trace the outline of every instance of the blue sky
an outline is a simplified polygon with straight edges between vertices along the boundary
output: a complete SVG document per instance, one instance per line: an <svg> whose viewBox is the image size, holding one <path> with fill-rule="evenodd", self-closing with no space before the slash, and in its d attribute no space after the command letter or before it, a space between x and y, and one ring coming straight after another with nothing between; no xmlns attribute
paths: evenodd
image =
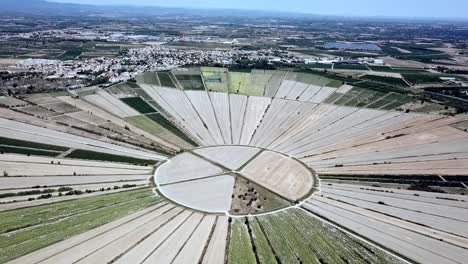
<svg viewBox="0 0 468 264"><path fill-rule="evenodd" d="M49 1L83 3L89 4L146 5L180 7L209 8L231 8L242 9L265 10L297 12L328 15L363 16L374 16L379 17L383 16L394 17L457 18L463 18L468 19L468 0L335 0L331 1L323 0L169 0L171 1L163 0L51 0Z"/></svg>

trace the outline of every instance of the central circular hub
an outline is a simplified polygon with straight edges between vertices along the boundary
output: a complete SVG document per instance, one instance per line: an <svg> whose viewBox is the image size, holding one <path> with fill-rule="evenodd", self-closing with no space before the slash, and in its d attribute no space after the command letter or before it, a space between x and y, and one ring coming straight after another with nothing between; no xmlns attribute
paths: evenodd
<svg viewBox="0 0 468 264"><path fill-rule="evenodd" d="M297 160L289 156L276 152L248 146L216 146L195 149L175 156L156 169L154 180L159 193L178 204L200 211L210 213L224 213L228 215L239 215L258 214L275 211L292 206L310 197L314 191L314 185L318 183L313 171Z"/></svg>

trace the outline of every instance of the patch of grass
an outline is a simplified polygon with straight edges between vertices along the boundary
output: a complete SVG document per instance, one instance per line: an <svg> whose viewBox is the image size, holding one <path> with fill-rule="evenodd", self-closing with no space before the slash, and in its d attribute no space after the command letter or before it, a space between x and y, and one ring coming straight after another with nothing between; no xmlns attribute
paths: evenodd
<svg viewBox="0 0 468 264"><path fill-rule="evenodd" d="M67 158L71 158L89 160L107 161L114 162L119 162L145 166L157 163L153 160L148 160L135 158L126 156L122 156L111 154L91 151L78 149L79 150L74 150L65 157Z"/></svg>
<svg viewBox="0 0 468 264"><path fill-rule="evenodd" d="M228 258L228 263L233 264L255 264L256 260L255 255L253 251L248 232L247 227L243 222L243 219L234 219L231 225L231 236L229 245Z"/></svg>
<svg viewBox="0 0 468 264"><path fill-rule="evenodd" d="M122 101L142 114L153 113L157 111L142 99L139 97L129 97L127 98L121 98Z"/></svg>
<svg viewBox="0 0 468 264"><path fill-rule="evenodd" d="M55 203L8 211L0 212L1 221L0 226L0 263L4 263L55 243L66 239L115 220L134 212L138 211L155 204L162 199L155 196L150 188L136 189L138 190L125 191L117 193Z"/></svg>

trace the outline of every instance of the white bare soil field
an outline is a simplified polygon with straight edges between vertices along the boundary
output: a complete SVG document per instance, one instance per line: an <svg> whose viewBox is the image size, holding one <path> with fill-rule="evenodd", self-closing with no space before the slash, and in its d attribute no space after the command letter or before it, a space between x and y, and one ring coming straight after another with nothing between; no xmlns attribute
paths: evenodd
<svg viewBox="0 0 468 264"><path fill-rule="evenodd" d="M267 130L269 129L267 128L278 125L273 122L277 116L278 115L280 114L282 110L288 102L287 100L274 99L269 106L268 110L265 114L259 126L255 132L255 134L250 143L250 145L257 146L260 142L266 138L267 133L272 132Z"/></svg>
<svg viewBox="0 0 468 264"><path fill-rule="evenodd" d="M199 115L193 107L191 103L188 98L183 91L174 89L166 88L159 88L155 90L160 96L160 98L154 98L158 104L166 104L170 105L173 110L169 111L173 117L177 119L180 124L187 130L197 139L201 142L206 145L211 145L215 144L215 141L207 127L203 123ZM160 102L163 100L165 102Z"/></svg>
<svg viewBox="0 0 468 264"><path fill-rule="evenodd" d="M305 102L309 102L322 88L322 87L314 85L310 85L302 92L304 93L300 94L298 98L294 98L294 100L302 101Z"/></svg>
<svg viewBox="0 0 468 264"><path fill-rule="evenodd" d="M205 254L201 263L204 264L209 264L214 263L219 264L224 263L226 245L227 243L228 221L227 217L219 216L216 222L216 225L208 245Z"/></svg>
<svg viewBox="0 0 468 264"><path fill-rule="evenodd" d="M151 159L160 160L165 159L165 156L160 155L141 150L128 148L78 136L26 124L0 118L0 136L7 137L11 137L17 139L36 142L40 142L46 144L65 146L72 148L89 150L94 151L112 154L135 157L136 158Z"/></svg>
<svg viewBox="0 0 468 264"><path fill-rule="evenodd" d="M166 212L174 207L173 205L167 205L163 203L158 204L156 209L140 216L132 220L114 228L105 233L101 233L84 243L79 244L67 250L53 256L41 262L42 263L62 263L66 262L79 263L91 263L85 259L95 254L97 250L102 249L102 247L114 242L119 239L147 224L151 224L151 220L157 219Z"/></svg>
<svg viewBox="0 0 468 264"><path fill-rule="evenodd" d="M294 86L288 93L285 98L285 99L294 100L298 100L303 93L308 89L309 85L304 83L298 82L294 85Z"/></svg>
<svg viewBox="0 0 468 264"><path fill-rule="evenodd" d="M468 248L468 239L460 236L457 234L452 234L426 226L425 226L420 223L412 221L407 221L403 219L396 218L389 215L370 210L353 205L344 203L341 201L336 201L329 199L324 201L330 205L350 211L364 216L370 218L368 219L379 221L405 229L410 230L416 233L449 243L449 244L464 248Z"/></svg>
<svg viewBox="0 0 468 264"><path fill-rule="evenodd" d="M379 195L366 194L354 192L325 188L321 191L324 197L342 201L362 208L382 213L400 219L419 224L438 230L468 238L468 223L465 221L468 214L468 209L450 207L448 206L430 204L417 201L411 201L389 197L379 197ZM385 204L378 204L380 202Z"/></svg>
<svg viewBox="0 0 468 264"><path fill-rule="evenodd" d="M218 120L217 120L209 97L207 92L193 91L185 91L185 93L189 99L192 105L204 123L207 127L211 135L214 140L215 144L223 144L227 143L224 140L218 124Z"/></svg>
<svg viewBox="0 0 468 264"><path fill-rule="evenodd" d="M30 207L64 201L84 198L97 196L102 195L115 193L119 192L133 190L141 187L135 187L131 188L120 189L114 190L114 189L89 193L84 193L78 196L74 195L57 197L57 196L46 199L37 199L33 201L19 201L12 203L0 204L0 211L5 211L10 210ZM121 185L118 183L114 185Z"/></svg>
<svg viewBox="0 0 468 264"><path fill-rule="evenodd" d="M72 176L44 176L22 177L0 177L0 189L7 189L30 188L34 186L43 186L45 185L50 187L57 186L66 186L87 184L98 183L115 182L119 182L141 180L147 180L150 175L146 174L139 174L137 175L102 175Z"/></svg>
<svg viewBox="0 0 468 264"><path fill-rule="evenodd" d="M398 227L392 224L381 221L377 221L368 217L327 203L327 199L317 196L308 201L310 202L302 206L307 209L355 232L360 235L365 237L414 261L421 263L463 263L466 255L466 250L462 248L447 243L412 231L405 228Z"/></svg>
<svg viewBox="0 0 468 264"><path fill-rule="evenodd" d="M114 263L141 263L155 250L163 244L171 234L180 228L188 222L190 218L195 218L200 219L201 215L194 216L193 212L186 210L176 215L178 216L169 219L169 221L165 221L164 225L155 228L146 239L135 245L133 245L132 249L128 251L115 261Z"/></svg>
<svg viewBox="0 0 468 264"><path fill-rule="evenodd" d="M139 115L140 113L106 91L100 90L95 94L89 95L82 97L87 101L92 104L99 107L99 108L103 109L112 114L122 118L126 117Z"/></svg>
<svg viewBox="0 0 468 264"><path fill-rule="evenodd" d="M309 101L310 102L316 103L320 103L324 101L336 91L336 88L324 87L314 95Z"/></svg>
<svg viewBox="0 0 468 264"><path fill-rule="evenodd" d="M63 101L76 106L86 112L78 112L67 114L68 115L86 122L93 123L97 125L108 125L111 123L120 127L124 129L129 133L134 134L134 138L139 138L142 140L146 140L146 138L162 146L167 147L173 149L179 149L174 144L170 143L163 139L145 131L116 116L113 115L95 106L80 99L76 99L67 96L57 97L57 98ZM127 126L129 130L125 129Z"/></svg>
<svg viewBox="0 0 468 264"><path fill-rule="evenodd" d="M209 224L210 221L203 221L207 218L213 218L209 216L204 216L200 214L196 213L192 216L178 229L160 246L153 251L142 263L154 263L158 262L165 263L171 263L178 254L186 244L187 240L189 240L194 232L201 226ZM204 241L199 241L202 243Z"/></svg>
<svg viewBox="0 0 468 264"><path fill-rule="evenodd" d="M277 99L286 99L286 98L288 94L296 85L300 83L294 81L288 80L284 80L276 93L274 98Z"/></svg>
<svg viewBox="0 0 468 264"><path fill-rule="evenodd" d="M246 177L254 182L259 184L290 200L296 201L308 194L314 185L314 179L311 171L300 163L286 156L270 151L264 151L246 166L241 172Z"/></svg>
<svg viewBox="0 0 468 264"><path fill-rule="evenodd" d="M378 194L384 197L393 197L413 201L417 201L429 203L436 205L439 204L439 205L450 206L460 208L468 208L468 198L464 196L455 194L439 193L428 192L400 189L393 188L375 187L360 185L339 183L335 183L324 181L322 186L332 184L328 186L338 189L342 190L346 190L364 193L373 194Z"/></svg>
<svg viewBox="0 0 468 264"><path fill-rule="evenodd" d="M56 98L51 96L47 94L32 94L34 95L29 95L25 97L25 100L36 104L46 104L59 102Z"/></svg>
<svg viewBox="0 0 468 264"><path fill-rule="evenodd" d="M0 168L10 176L40 176L81 175L110 175L119 174L123 175L128 174L142 174L151 172L151 167L148 167L140 169L133 169L119 168L105 167L105 163L100 166L84 166L82 165L78 166L74 165L58 164L44 163L18 162L0 161ZM27 156L24 160L28 160Z"/></svg>
<svg viewBox="0 0 468 264"><path fill-rule="evenodd" d="M231 206L231 198L235 181L234 177L227 175L222 175L214 177L201 179L160 186L159 190L164 196L169 198L175 202L196 210L211 213L223 213L229 211Z"/></svg>
<svg viewBox="0 0 468 264"><path fill-rule="evenodd" d="M21 106L25 106L29 104L28 103L24 101L17 99L13 97L7 96L0 96L0 105L3 105L9 107Z"/></svg>
<svg viewBox="0 0 468 264"><path fill-rule="evenodd" d="M206 215L195 231L191 234L189 239L186 242L182 249L178 252L176 257L172 259L172 263L184 264L193 262L195 260L201 260L204 249L208 242L209 237L212 230L217 219L217 217L213 215Z"/></svg>
<svg viewBox="0 0 468 264"><path fill-rule="evenodd" d="M307 123L307 127L300 133L292 136L288 139L288 143L283 145L285 146L275 150L290 154L299 153L302 149L309 150L306 146L311 140L315 139L315 133L319 132L340 120L353 113L357 111L357 109L350 108L336 107L330 107L328 110L326 107L325 111L331 111L324 116L318 116L312 115L313 122Z"/></svg>
<svg viewBox="0 0 468 264"><path fill-rule="evenodd" d="M270 146L271 149L279 150L289 145L296 140L307 135L310 133L308 129L309 127L313 126L316 122L324 120L328 114L334 111L337 107L332 105L328 105L320 104L304 117L304 119L288 131L288 133L285 133L273 142Z"/></svg>
<svg viewBox="0 0 468 264"><path fill-rule="evenodd" d="M265 96L268 97L273 98L277 92L287 73L288 72L279 71L277 71L273 73L273 75L265 87Z"/></svg>
<svg viewBox="0 0 468 264"><path fill-rule="evenodd" d="M263 132L260 134L264 135L264 138L255 137L258 146L270 148L270 145L280 138L281 136L285 136L289 135L289 131L292 127L298 123L302 123L302 120L308 116L314 109L318 105L310 103L303 103L295 101L287 101L285 105L278 114L269 119L269 123L264 123L258 128Z"/></svg>
<svg viewBox="0 0 468 264"><path fill-rule="evenodd" d="M376 110L362 109L355 111L355 109L343 109L348 111L349 114L343 116L338 120L324 127L319 128L308 136L297 142L301 145L294 149L289 150L288 153L295 155L300 157L309 155L309 151L314 149L323 145L319 142L322 140L326 140L333 136L338 135L338 138L342 136L345 137L347 133L348 136L353 134L354 127L362 123L367 122L372 119L384 114L384 112ZM329 142L323 143L328 144Z"/></svg>
<svg viewBox="0 0 468 264"><path fill-rule="evenodd" d="M92 114L87 111L78 111L80 112L76 112L67 114L65 115L74 118L83 122L90 123L97 125L105 124L108 121L104 119L99 117L100 116L94 115Z"/></svg>
<svg viewBox="0 0 468 264"><path fill-rule="evenodd" d="M49 186L45 185L35 186L34 188L30 188L0 189L0 194L21 192L38 190L43 191L50 188L54 188L58 189L60 187L70 187L76 190L83 190L81 191L90 190L99 190L102 188L106 189L109 187L113 188L115 185L120 187L126 184L137 185L147 185L148 181L145 179L136 179L138 180L119 181L119 180L111 182L89 184L85 183L85 184L57 186ZM14 196L10 198L13 200L24 200L23 197L25 196Z"/></svg>
<svg viewBox="0 0 468 264"><path fill-rule="evenodd" d="M232 94L229 96L230 102L230 108L232 136L232 141L234 145L239 145L241 140L242 134L242 130L244 123L244 119L247 106L248 98L247 96L241 95Z"/></svg>
<svg viewBox="0 0 468 264"><path fill-rule="evenodd" d="M216 147L201 148L193 151L207 159L215 162L233 171L238 169L257 154L261 150L253 147L239 146L220 146Z"/></svg>
<svg viewBox="0 0 468 264"><path fill-rule="evenodd" d="M159 184L166 184L178 182L183 181L191 180L204 177L211 176L222 173L222 169L201 158L194 155L190 153L186 152L175 157L169 160L158 168L156 171L156 179Z"/></svg>
<svg viewBox="0 0 468 264"><path fill-rule="evenodd" d="M12 154L2 154L0 157L0 163L1 161L32 163L38 163L51 164L52 160L54 164L69 165L78 166L93 167L114 168L128 169L135 170L148 171L151 169L145 166L141 166L126 164L122 164L110 162L91 161L59 158L44 157L38 156L28 156L26 159L24 155Z"/></svg>
<svg viewBox="0 0 468 264"><path fill-rule="evenodd" d="M47 109L38 105L32 105L34 106L19 107L15 108L17 111L41 118L46 119L62 114L60 113L54 112Z"/></svg>
<svg viewBox="0 0 468 264"><path fill-rule="evenodd" d="M464 175L468 169L468 159L463 159L459 160L448 160L438 161L420 162L404 163L382 164L373 165L373 164L358 166L360 165L354 165L341 167L321 168L315 169L321 174L335 174L358 175L386 175L390 174L401 175L451 175L455 176L460 175Z"/></svg>
<svg viewBox="0 0 468 264"><path fill-rule="evenodd" d="M267 108L271 102L271 99L263 97L256 97L250 96L247 103L245 115L243 123L242 133L240 141L240 145L248 145L252 138L264 115Z"/></svg>
<svg viewBox="0 0 468 264"><path fill-rule="evenodd" d="M221 133L223 137L225 144L232 144L231 120L230 119L230 109L229 96L227 93L209 92L210 99L212 104Z"/></svg>
<svg viewBox="0 0 468 264"><path fill-rule="evenodd" d="M151 213L153 217L150 221L130 229L125 225L126 232L118 238L95 251L82 259L77 263L88 263L111 262L119 258L123 254L131 250L136 245L161 227L173 218L182 212L183 208L168 204L161 208L157 214ZM100 243L100 239L96 242Z"/></svg>

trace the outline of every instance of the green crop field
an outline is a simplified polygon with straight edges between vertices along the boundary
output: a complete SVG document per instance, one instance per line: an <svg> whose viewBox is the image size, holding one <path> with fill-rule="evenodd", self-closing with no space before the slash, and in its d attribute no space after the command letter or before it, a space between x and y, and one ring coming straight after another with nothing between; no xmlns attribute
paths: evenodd
<svg viewBox="0 0 468 264"><path fill-rule="evenodd" d="M93 197L54 203L9 211L0 212L0 252L0 263L4 263L8 261L21 256L84 232L155 204L159 202L161 198L155 196L150 188L142 188L137 190L123 191L118 193L101 195Z"/></svg>
<svg viewBox="0 0 468 264"><path fill-rule="evenodd" d="M168 72L158 72L157 75L158 75L161 86L165 87L169 87L176 88L176 86L170 76L170 73Z"/></svg>
<svg viewBox="0 0 468 264"><path fill-rule="evenodd" d="M364 70L368 71L369 70L366 65L354 64L335 64L333 67L333 69L339 69L356 70Z"/></svg>
<svg viewBox="0 0 468 264"><path fill-rule="evenodd" d="M229 92L232 93L248 95L251 88L251 79L252 77L250 73L242 72L229 72Z"/></svg>
<svg viewBox="0 0 468 264"><path fill-rule="evenodd" d="M232 222L231 229L231 236L229 245L228 260L229 264L255 264L256 260L255 255L253 251L252 246L247 228L242 219L237 219Z"/></svg>
<svg viewBox="0 0 468 264"><path fill-rule="evenodd" d="M70 158L89 160L107 161L114 162L128 163L130 164L147 166L148 165L154 165L156 162L152 160L147 160L130 157L124 156L115 155L111 154L77 149L79 150L74 150L69 154L65 157Z"/></svg>
<svg viewBox="0 0 468 264"><path fill-rule="evenodd" d="M402 263L396 259L388 256L385 252L364 243L340 231L335 228L316 219L299 209L289 209L289 210L272 215L265 216L250 220L250 222L258 221L260 228L252 228L254 237L262 239L262 234L259 230L263 230L266 237L271 242L271 248L282 263L314 263L318 260L322 263ZM262 249L262 252L267 252L265 256L271 258L267 251ZM264 242L259 242L258 245L264 244Z"/></svg>
<svg viewBox="0 0 468 264"><path fill-rule="evenodd" d="M12 138L0 137L0 145L5 145L23 147L39 149L47 150L60 151L65 151L69 149L70 148L60 146L45 144L28 141L13 139Z"/></svg>
<svg viewBox="0 0 468 264"><path fill-rule="evenodd" d="M182 86L184 90L205 90L205 88L203 84L203 81L200 75L188 74L178 74L176 75L175 75L178 81Z"/></svg>
<svg viewBox="0 0 468 264"><path fill-rule="evenodd" d="M25 148L10 146L1 146L0 144L0 153L9 153L22 154L29 155L46 156L53 157L57 156L61 154L61 152L47 151L48 150L33 149Z"/></svg>
<svg viewBox="0 0 468 264"><path fill-rule="evenodd" d="M438 76L427 74L412 74L406 73L408 74L402 74L405 79L409 82L415 85L429 83L441 83L444 81Z"/></svg>
<svg viewBox="0 0 468 264"><path fill-rule="evenodd" d="M142 99L139 97L129 97L127 98L121 98L122 101L142 114L153 113L157 111Z"/></svg>
<svg viewBox="0 0 468 264"><path fill-rule="evenodd" d="M155 113L155 114L135 116L129 117L125 119L130 122L130 123L150 133L160 137L166 140L182 147L192 147L195 143L183 133L168 121L159 113Z"/></svg>
<svg viewBox="0 0 468 264"><path fill-rule="evenodd" d="M401 86L407 87L408 85L403 79L399 78L383 76L371 75L366 75L361 77L359 77L363 79L381 83L392 85Z"/></svg>

